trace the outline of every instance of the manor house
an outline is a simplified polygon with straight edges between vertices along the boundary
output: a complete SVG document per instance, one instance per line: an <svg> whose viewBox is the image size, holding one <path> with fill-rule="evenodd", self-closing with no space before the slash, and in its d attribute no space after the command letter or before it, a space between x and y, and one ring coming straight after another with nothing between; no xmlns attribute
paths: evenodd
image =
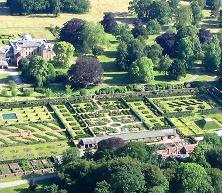
<svg viewBox="0 0 222 193"><path fill-rule="evenodd" d="M48 60L53 59L54 55L53 48L53 43L48 42L44 39L33 39L31 35L27 34L21 38L17 40L10 40L8 46L0 47L0 68L7 68L9 65L14 66L18 66L19 61L23 58L30 58L35 55L37 55L41 56L45 59Z"/></svg>

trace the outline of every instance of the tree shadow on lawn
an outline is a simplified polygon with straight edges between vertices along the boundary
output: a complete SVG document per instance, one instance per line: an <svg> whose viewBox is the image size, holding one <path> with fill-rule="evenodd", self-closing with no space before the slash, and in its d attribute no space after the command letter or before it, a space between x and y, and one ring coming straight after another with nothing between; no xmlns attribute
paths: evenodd
<svg viewBox="0 0 222 193"><path fill-rule="evenodd" d="M9 8L0 7L0 16L11 16L10 13L10 12Z"/></svg>
<svg viewBox="0 0 222 193"><path fill-rule="evenodd" d="M103 53L106 57L111 58L116 58L116 51L106 51Z"/></svg>
<svg viewBox="0 0 222 193"><path fill-rule="evenodd" d="M101 65L102 63L102 67L104 71L105 72L110 72L117 71L117 67L115 61L110 61L108 62L102 62Z"/></svg>
<svg viewBox="0 0 222 193"><path fill-rule="evenodd" d="M9 77L0 78L0 84L6 84L7 83L11 80L13 80L12 77L8 76Z"/></svg>
<svg viewBox="0 0 222 193"><path fill-rule="evenodd" d="M27 189L26 187L22 188L16 188L16 186L14 190L19 193L45 193L44 187L46 186L50 186L50 185L58 183L58 179L49 179L45 180L37 182L37 186L38 185L35 191L30 191L27 186ZM26 179L25 176L24 179Z"/></svg>
<svg viewBox="0 0 222 193"><path fill-rule="evenodd" d="M170 82L174 81L171 79L171 77L170 79L168 75L162 74L158 74L160 75L156 75L154 78L155 81Z"/></svg>
<svg viewBox="0 0 222 193"><path fill-rule="evenodd" d="M211 19L207 20L205 20L202 25L203 28L209 28L213 29L214 28L219 28L219 26L218 21Z"/></svg>
<svg viewBox="0 0 222 193"><path fill-rule="evenodd" d="M118 17L120 18L116 18L116 19L118 22L130 25L134 25L137 20L138 22L138 18L130 18Z"/></svg>
<svg viewBox="0 0 222 193"><path fill-rule="evenodd" d="M117 74L119 73L115 74L106 74L105 72L104 76L105 80L103 81L105 84L114 85L122 86L123 85L130 84L129 77L128 79L128 75L127 73Z"/></svg>
<svg viewBox="0 0 222 193"><path fill-rule="evenodd" d="M56 18L56 16L51 14L43 14L39 15L41 14L35 14L37 15L34 14L32 15L27 16L30 18Z"/></svg>

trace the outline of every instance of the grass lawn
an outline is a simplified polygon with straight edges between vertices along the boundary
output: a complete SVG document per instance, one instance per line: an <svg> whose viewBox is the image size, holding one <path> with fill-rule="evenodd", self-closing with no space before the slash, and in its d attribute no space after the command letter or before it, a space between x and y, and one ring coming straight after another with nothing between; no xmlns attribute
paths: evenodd
<svg viewBox="0 0 222 193"><path fill-rule="evenodd" d="M89 13L83 14L62 14L58 17L54 17L51 15L42 14L26 16L13 16L9 15L9 11L2 8L0 10L1 13L0 16L1 25L0 30L0 34L14 34L17 36L22 33L29 33L33 34L37 38L42 38L53 39L52 34L48 31L47 31L46 27L54 26L56 25L61 26L67 21L73 18L80 18L89 21L99 21L102 19L104 12L112 12L117 13L128 12L129 0L122 0L117 3L113 3L113 1L105 0L91 0L91 9Z"/></svg>
<svg viewBox="0 0 222 193"><path fill-rule="evenodd" d="M0 84L5 84L9 82L11 79L12 81L12 78L9 74L3 73L4 74L0 73Z"/></svg>
<svg viewBox="0 0 222 193"><path fill-rule="evenodd" d="M28 187L29 185L28 184L24 184L22 185L21 185L14 187L4 189L0 189L0 192L5 193L30 193L29 189L28 191ZM37 189L36 189L35 193L45 193L44 187L51 185L57 181L51 179L49 180L42 181L37 183L38 185Z"/></svg>
<svg viewBox="0 0 222 193"><path fill-rule="evenodd" d="M171 119L172 121L176 126L179 131L185 136L202 135L209 133L212 133L218 130L221 130L220 125L221 124L222 120L222 115L220 114L211 114L202 116L197 114L196 115L192 117L174 118ZM205 118L210 118L214 119L217 126L213 125L215 126L210 128L204 129L200 129L202 128L195 123ZM218 124L219 122L220 124Z"/></svg>

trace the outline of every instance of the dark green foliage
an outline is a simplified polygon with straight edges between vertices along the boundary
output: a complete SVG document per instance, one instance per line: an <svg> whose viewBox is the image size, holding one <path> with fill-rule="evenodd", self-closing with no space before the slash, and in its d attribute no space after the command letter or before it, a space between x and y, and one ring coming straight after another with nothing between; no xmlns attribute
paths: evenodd
<svg viewBox="0 0 222 193"><path fill-rule="evenodd" d="M130 142L124 146L120 148L116 151L116 155L120 156L121 158L122 156L126 157L128 156L136 159L141 161L142 162L150 163L155 164L157 164L158 159L156 154L155 153L157 146L147 146L146 144L135 142Z"/></svg>
<svg viewBox="0 0 222 193"><path fill-rule="evenodd" d="M64 152L62 161L64 165L65 164L66 164L72 161L80 159L80 152L78 148L74 147L73 147L69 149Z"/></svg>
<svg viewBox="0 0 222 193"><path fill-rule="evenodd" d="M134 83L147 83L152 82L154 78L153 63L151 59L146 57L141 57L132 64L129 70L129 74L130 80L131 78Z"/></svg>
<svg viewBox="0 0 222 193"><path fill-rule="evenodd" d="M122 41L120 43L117 49L117 53L116 62L117 67L122 70L129 70L133 62L140 58L144 56L144 53L145 43L143 39L139 39L133 39L128 42Z"/></svg>
<svg viewBox="0 0 222 193"><path fill-rule="evenodd" d="M61 2L61 10L62 12L75 13L84 13L89 11L90 7L90 1L88 0L60 0Z"/></svg>
<svg viewBox="0 0 222 193"><path fill-rule="evenodd" d="M163 24L167 24L170 20L172 16L171 7L170 9L169 2L167 1L164 0L160 1L153 1L153 2L150 7L149 14L149 20L154 19L156 19L159 23L163 25Z"/></svg>
<svg viewBox="0 0 222 193"><path fill-rule="evenodd" d="M180 2L180 0L169 0L169 4L173 12L175 12L176 8L178 8L178 6Z"/></svg>
<svg viewBox="0 0 222 193"><path fill-rule="evenodd" d="M206 153L206 158L208 162L212 167L222 169L222 149L220 147L216 147L218 148L215 148L211 150Z"/></svg>
<svg viewBox="0 0 222 193"><path fill-rule="evenodd" d="M117 48L116 61L115 60L117 68L121 70L127 70L129 65L130 65L128 59L127 60L128 54L128 49L127 51L128 47L126 42L125 44L125 42L121 41Z"/></svg>
<svg viewBox="0 0 222 193"><path fill-rule="evenodd" d="M219 193L222 192L222 182L221 184L222 180L222 171L219 169L215 168L211 168L207 170L210 177L211 177L212 181L212 185L214 189L214 191L215 193Z"/></svg>
<svg viewBox="0 0 222 193"><path fill-rule="evenodd" d="M146 46L144 51L146 56L149 58L151 58L153 62L154 66L154 67L158 67L160 60L163 54L163 49L160 45L155 43L156 44L154 44L150 46L148 45Z"/></svg>
<svg viewBox="0 0 222 193"><path fill-rule="evenodd" d="M149 37L148 36L148 32L146 28L141 24L140 23L136 23L134 26L133 30L132 28L132 33L134 37L135 38L136 38L140 36L144 37L145 38Z"/></svg>
<svg viewBox="0 0 222 193"><path fill-rule="evenodd" d="M54 66L50 63L46 61L40 56L34 56L30 61L26 59L21 60L19 64L19 68L21 69L22 73L22 78L26 81L34 84L35 86L40 87L41 87L47 83L54 80L55 76L55 71Z"/></svg>
<svg viewBox="0 0 222 193"><path fill-rule="evenodd" d="M101 22L102 26L103 24L104 30L105 32L110 33L111 33L111 34L115 32L117 27L117 22L115 18L113 13L109 12L111 13L106 13L104 16L102 21Z"/></svg>
<svg viewBox="0 0 222 193"><path fill-rule="evenodd" d="M186 64L184 60L181 60L178 59L174 60L174 61L170 67L168 71L169 76L173 79L176 80L180 79L182 77L186 76Z"/></svg>
<svg viewBox="0 0 222 193"><path fill-rule="evenodd" d="M61 10L63 12L76 13L84 13L88 11L90 7L90 1L88 0L80 0L82 1L76 0L37 0L33 1L27 0L7 0L7 4L10 8L13 15L27 15L35 13L52 13L58 16Z"/></svg>
<svg viewBox="0 0 222 193"><path fill-rule="evenodd" d="M205 169L199 165L194 163L181 163L176 170L176 175L174 180L177 181L176 187L175 188L171 190L176 190L176 192L181 193L188 193L186 192L193 193L214 193L213 188L211 185L211 180L207 173Z"/></svg>
<svg viewBox="0 0 222 193"><path fill-rule="evenodd" d="M208 44L205 47L205 53L203 61L203 63L207 70L213 72L220 69L219 68L221 63L221 52L220 43L217 37L218 36L214 36L212 41Z"/></svg>
<svg viewBox="0 0 222 193"><path fill-rule="evenodd" d="M170 56L165 55L167 56L162 57L157 68L159 70L157 71L164 72L166 75L168 71L173 61L171 61L173 60L168 57Z"/></svg>
<svg viewBox="0 0 222 193"><path fill-rule="evenodd" d="M171 9L169 5L169 2L164 0L160 1L145 0L132 0L130 3L129 11L136 13L139 19L142 19L143 21L147 21L151 19L156 19L162 24L166 24L171 19L172 15Z"/></svg>
<svg viewBox="0 0 222 193"><path fill-rule="evenodd" d="M94 193L112 193L110 184L109 184L104 180L100 182L98 182L96 183L96 187L94 191Z"/></svg>
<svg viewBox="0 0 222 193"><path fill-rule="evenodd" d="M199 25L200 22L203 16L202 13L202 8L198 3L197 1L193 1L191 2L191 6L193 17L193 24L195 25Z"/></svg>
<svg viewBox="0 0 222 193"><path fill-rule="evenodd" d="M117 39L117 40L128 43L132 41L134 38L132 33L131 30L128 25L120 24L118 24L116 28L116 30L114 34Z"/></svg>
<svg viewBox="0 0 222 193"><path fill-rule="evenodd" d="M149 20L147 23L146 27L149 35L159 34L161 31L162 30L161 27L160 23L156 20L158 19L151 19L153 20Z"/></svg>

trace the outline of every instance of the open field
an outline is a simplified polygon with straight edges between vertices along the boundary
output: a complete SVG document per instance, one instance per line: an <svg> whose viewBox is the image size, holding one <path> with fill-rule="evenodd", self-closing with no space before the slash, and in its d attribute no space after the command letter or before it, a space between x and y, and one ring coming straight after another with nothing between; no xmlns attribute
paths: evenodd
<svg viewBox="0 0 222 193"><path fill-rule="evenodd" d="M113 1L105 0L91 0L91 9L89 13L78 15L80 14L62 14L58 17L54 17L51 15L46 15L42 14L38 15L22 16L10 16L7 8L1 8L0 11L0 22L1 20L0 34L14 34L16 35L24 33L29 33L33 35L37 38L42 38L53 39L52 34L45 28L52 26L58 25L56 26L61 26L67 21L73 18L80 18L89 21L100 21L102 18L104 13L107 12L122 13L128 11L129 0L123 0L116 2L118 3L113 3ZM1 0L3 2L5 1Z"/></svg>

